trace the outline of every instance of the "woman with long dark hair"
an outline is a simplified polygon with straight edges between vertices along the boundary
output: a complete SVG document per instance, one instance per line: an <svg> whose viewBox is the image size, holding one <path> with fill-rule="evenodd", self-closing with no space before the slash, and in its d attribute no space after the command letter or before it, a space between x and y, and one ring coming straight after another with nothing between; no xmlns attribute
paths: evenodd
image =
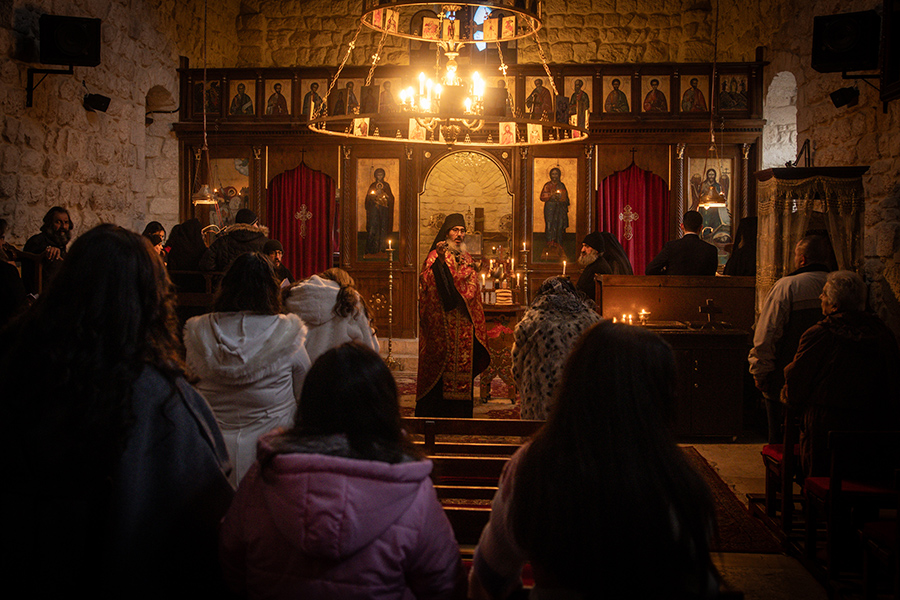
<svg viewBox="0 0 900 600"><path fill-rule="evenodd" d="M355 282L347 272L339 268L332 268L300 282L292 288L286 302L287 308L301 317L308 328L306 347L313 363L325 351L347 342L356 341L378 352L379 347L365 301L355 288Z"/></svg>
<svg viewBox="0 0 900 600"><path fill-rule="evenodd" d="M483 532L476 551L469 592L473 598L503 598L517 588L522 564L531 561L537 589L581 593L581 597L638 598L704 598L714 596L718 589L717 575L709 557L709 540L714 527L712 498L701 477L693 471L667 429L674 412L675 365L672 350L660 337L642 328L605 321L588 330L575 348L566 365L555 406L547 422L531 442L517 452L506 467L492 505L490 521Z"/></svg>
<svg viewBox="0 0 900 600"><path fill-rule="evenodd" d="M221 554L226 577L234 591L253 597L286 598L463 598L465 586L458 545L431 483L432 462L421 458L402 432L396 383L383 360L371 349L349 342L325 353L315 362L305 382L296 425L284 434L274 433L260 438L258 460L242 481L235 499L222 525Z"/></svg>
<svg viewBox="0 0 900 600"><path fill-rule="evenodd" d="M189 319L185 326L186 361L191 374L198 377L197 387L209 401L223 434L235 467L231 480L235 486L254 462L258 437L276 427L288 426L292 423L304 378L311 364L304 345L307 328L295 314L281 314L281 296L271 263L264 254L254 252L238 255L223 277L214 306L214 312Z"/></svg>
<svg viewBox="0 0 900 600"><path fill-rule="evenodd" d="M163 263L143 236L112 225L101 225L81 235L73 245L57 278L31 309L4 331L0 343L0 373L4 398L3 499L8 518L3 534L5 582L36 597L71 596L73 591L88 592L96 597L164 597L215 593L222 579L215 558L216 527L234 494L224 471L228 463L224 443L208 405L184 380L177 350L174 297Z"/></svg>

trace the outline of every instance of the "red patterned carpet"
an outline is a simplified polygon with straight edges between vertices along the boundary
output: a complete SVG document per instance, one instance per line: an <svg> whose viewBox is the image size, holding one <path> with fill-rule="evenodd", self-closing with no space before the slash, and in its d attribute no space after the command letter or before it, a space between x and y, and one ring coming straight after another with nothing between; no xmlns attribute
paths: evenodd
<svg viewBox="0 0 900 600"><path fill-rule="evenodd" d="M511 403L509 399L509 388L501 379L495 378L491 385L491 400L485 404L476 399L474 410L474 416L478 418L511 419L520 419L519 405ZM394 376L397 383L401 401L401 416L413 416L415 407L416 377L413 373L395 372ZM476 397L480 392L478 385L478 379L476 379Z"/></svg>

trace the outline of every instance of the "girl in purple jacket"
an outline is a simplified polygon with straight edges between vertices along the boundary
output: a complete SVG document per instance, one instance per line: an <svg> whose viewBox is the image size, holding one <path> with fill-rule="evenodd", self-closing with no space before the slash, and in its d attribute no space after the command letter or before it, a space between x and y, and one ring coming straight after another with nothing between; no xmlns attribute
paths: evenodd
<svg viewBox="0 0 900 600"><path fill-rule="evenodd" d="M422 458L402 433L396 384L384 362L373 350L351 342L326 352L316 361L305 381L295 426L285 433L275 432L259 440L258 459L241 483L233 503L224 520L221 535L221 558L228 582L235 591L253 598L452 598L465 596L465 581L457 542L430 480L431 461Z"/></svg>

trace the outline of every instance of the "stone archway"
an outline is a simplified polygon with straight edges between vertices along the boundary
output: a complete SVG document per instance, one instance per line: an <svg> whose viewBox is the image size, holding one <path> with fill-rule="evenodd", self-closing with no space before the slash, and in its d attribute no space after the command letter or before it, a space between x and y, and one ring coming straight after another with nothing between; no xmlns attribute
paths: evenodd
<svg viewBox="0 0 900 600"><path fill-rule="evenodd" d="M776 74L769 86L763 105L763 116L767 121L763 129L762 156L762 168L784 167L787 161L793 162L796 158L797 152L797 92L798 88L795 76L790 71L783 71Z"/></svg>
<svg viewBox="0 0 900 600"><path fill-rule="evenodd" d="M419 196L419 207L418 264L422 264L446 214L461 213L466 217L468 226L473 225L476 208L484 208L484 231L500 231L511 218L513 210L513 196L509 188L508 177L501 167L488 155L473 151L459 151L448 154L436 162L426 176L422 192Z"/></svg>

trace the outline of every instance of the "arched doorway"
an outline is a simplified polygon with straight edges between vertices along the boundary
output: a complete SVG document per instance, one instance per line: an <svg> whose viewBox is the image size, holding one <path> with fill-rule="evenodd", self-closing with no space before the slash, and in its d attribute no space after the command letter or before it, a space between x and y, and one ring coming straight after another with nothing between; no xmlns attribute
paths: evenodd
<svg viewBox="0 0 900 600"><path fill-rule="evenodd" d="M467 219L467 241L471 253L477 257L481 254L481 242L487 243L493 239L503 239L507 245L511 234L513 202L509 176L493 158L486 154L468 150L449 153L434 164L426 176L418 205L419 223L417 264L422 264L446 215L459 212Z"/></svg>

